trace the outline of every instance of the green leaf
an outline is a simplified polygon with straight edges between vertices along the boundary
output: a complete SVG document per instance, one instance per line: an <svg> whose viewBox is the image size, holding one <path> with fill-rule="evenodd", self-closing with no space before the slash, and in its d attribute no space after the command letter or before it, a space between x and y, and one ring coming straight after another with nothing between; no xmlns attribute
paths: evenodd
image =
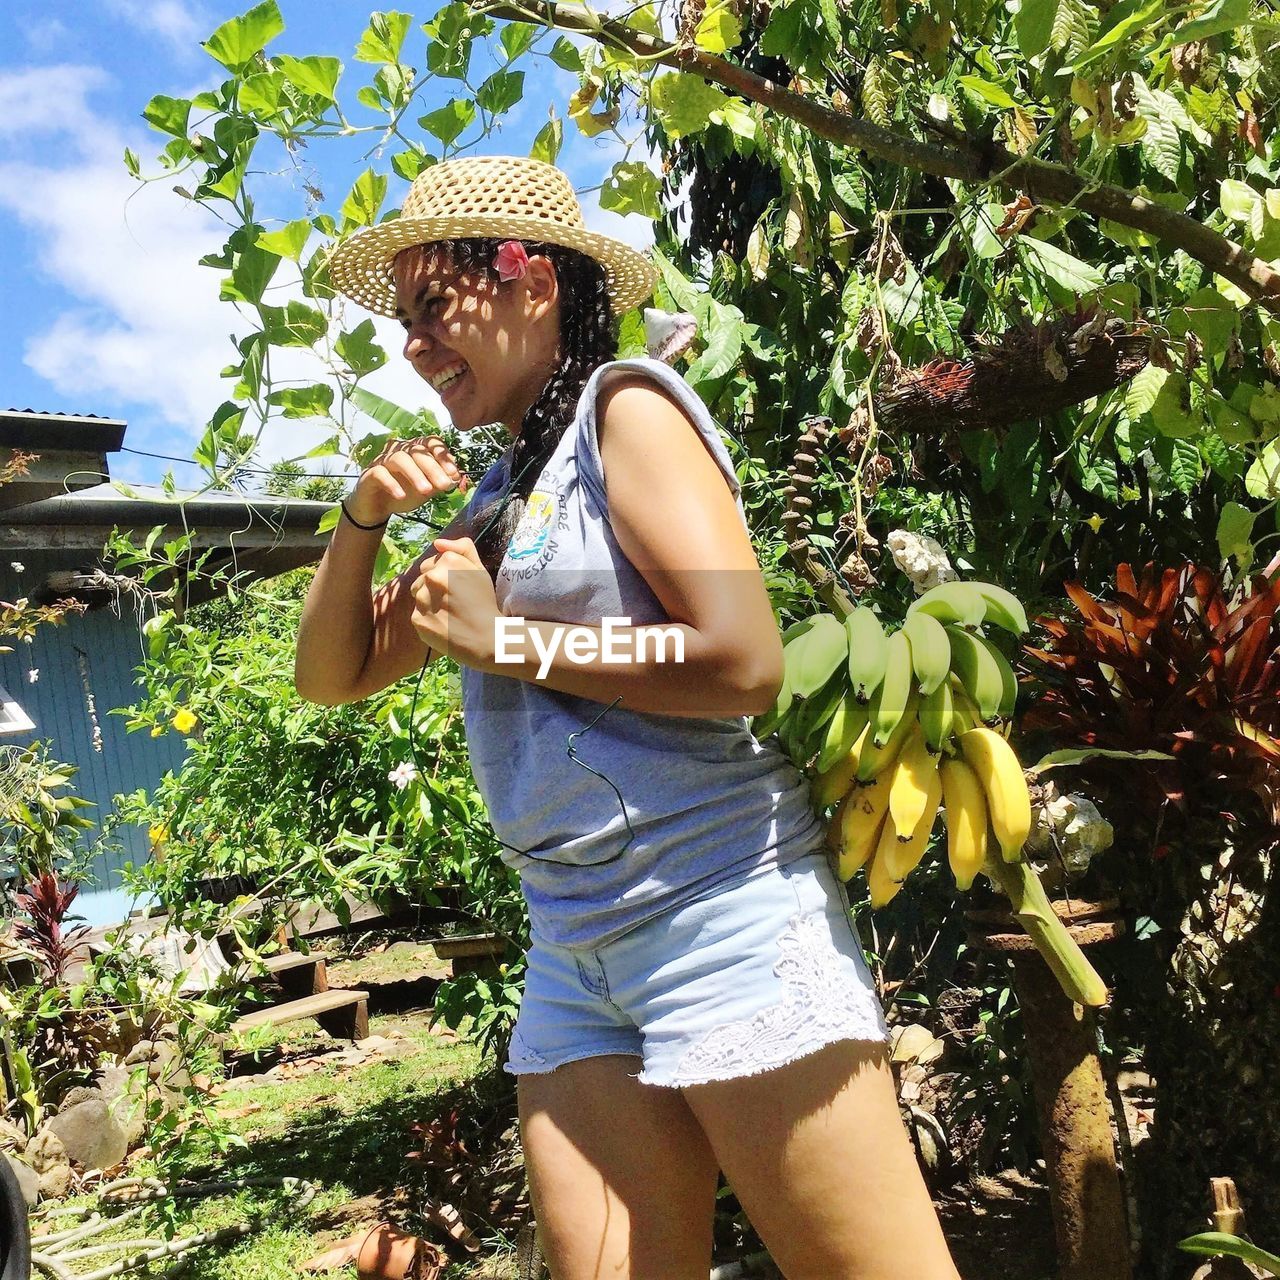
<svg viewBox="0 0 1280 1280"><path fill-rule="evenodd" d="M1075 60L1074 65L1069 69L1077 72L1123 42L1131 35L1150 23L1165 8L1165 0L1122 0L1106 14L1107 29L1097 40Z"/></svg>
<svg viewBox="0 0 1280 1280"><path fill-rule="evenodd" d="M491 21L473 13L462 0L454 0L439 11L431 21L423 24L423 29L430 38L427 53L428 70L434 74L448 78L466 79L474 36L485 33L493 26Z"/></svg>
<svg viewBox="0 0 1280 1280"><path fill-rule="evenodd" d="M1096 268L1050 243L1027 237L1019 237L1018 244L1049 278L1076 295L1086 294L1102 287L1105 282Z"/></svg>
<svg viewBox="0 0 1280 1280"><path fill-rule="evenodd" d="M341 208L341 214L348 223L367 226L373 225L386 194L388 179L384 174L375 174L372 169L367 169L355 182Z"/></svg>
<svg viewBox="0 0 1280 1280"><path fill-rule="evenodd" d="M476 103L469 99L451 99L449 103L426 115L419 117L418 124L431 133L447 146L453 143L458 136L474 121L476 113Z"/></svg>
<svg viewBox="0 0 1280 1280"><path fill-rule="evenodd" d="M804 37L806 20L805 6L797 2L785 5L779 4L772 6L766 27L760 41L760 51L767 56L776 57L793 54Z"/></svg>
<svg viewBox="0 0 1280 1280"><path fill-rule="evenodd" d="M290 222L278 231L260 233L256 242L258 247L276 255L297 262L312 229L312 223L306 218Z"/></svg>
<svg viewBox="0 0 1280 1280"><path fill-rule="evenodd" d="M1263 196L1246 183L1236 179L1223 179L1220 184L1220 207L1225 215L1233 221L1247 225L1251 220L1255 209L1263 205Z"/></svg>
<svg viewBox="0 0 1280 1280"><path fill-rule="evenodd" d="M1232 1234L1220 1232L1205 1232L1180 1240L1176 1246L1190 1253L1208 1256L1231 1256L1270 1272L1274 1276L1280 1276L1280 1257Z"/></svg>
<svg viewBox="0 0 1280 1280"><path fill-rule="evenodd" d="M1182 25L1173 32L1168 47L1174 47L1193 41L1201 41L1233 29L1246 23L1249 18L1249 0L1217 0L1201 16Z"/></svg>
<svg viewBox="0 0 1280 1280"><path fill-rule="evenodd" d="M970 75L957 78L960 84L981 99L996 107L1007 109L1011 109L1018 105L1009 93L1000 86L980 77Z"/></svg>
<svg viewBox="0 0 1280 1280"><path fill-rule="evenodd" d="M1183 155L1183 141L1178 119L1179 114L1190 124L1185 112L1170 93L1151 89L1141 77L1134 76L1135 98L1141 115L1147 122L1147 131L1141 140L1142 152L1149 163L1172 184L1176 185L1181 167Z"/></svg>
<svg viewBox="0 0 1280 1280"><path fill-rule="evenodd" d="M480 107L494 115L503 115L519 102L523 95L524 78L525 74L523 70L514 72L504 68L493 73L481 85L475 96L475 101Z"/></svg>
<svg viewBox="0 0 1280 1280"><path fill-rule="evenodd" d="M328 416L331 412L334 392L331 386L324 384L315 384L301 388L289 388L274 392L269 397L269 403L283 407L283 417L292 419L321 416Z"/></svg>
<svg viewBox="0 0 1280 1280"><path fill-rule="evenodd" d="M650 103L664 131L673 139L697 133L706 128L710 120L710 112L723 106L728 97L721 90L694 75L677 72L667 72L656 77L649 85Z"/></svg>
<svg viewBox="0 0 1280 1280"><path fill-rule="evenodd" d="M1190 403L1190 388L1186 378L1181 373L1171 373L1164 381L1151 408L1152 422L1162 435L1177 440L1191 438L1200 433L1204 426L1203 415Z"/></svg>
<svg viewBox="0 0 1280 1280"><path fill-rule="evenodd" d="M1173 760L1173 756L1159 751L1149 750L1125 751L1127 750L1093 748L1061 749L1048 753L1026 771L1032 774L1039 774L1054 768L1082 763L1090 759L1099 758L1134 760Z"/></svg>
<svg viewBox="0 0 1280 1280"><path fill-rule="evenodd" d="M352 372L358 376L373 371L386 363L386 352L375 342L375 329L371 319L365 319L352 331L342 333L334 346L335 354L346 363Z"/></svg>
<svg viewBox="0 0 1280 1280"><path fill-rule="evenodd" d="M700 321L709 311L708 305L709 299L697 290L695 286L683 276L679 269L656 245L651 252L654 262L658 266L663 279L663 283L678 308L683 312L694 315Z"/></svg>
<svg viewBox="0 0 1280 1280"><path fill-rule="evenodd" d="M538 132L531 147L530 158L540 160L550 164L555 164L563 143L563 121L558 117L552 117Z"/></svg>
<svg viewBox="0 0 1280 1280"><path fill-rule="evenodd" d="M286 28L275 0L265 0L241 16L231 19L219 26L202 46L212 57L232 72L239 72L273 39Z"/></svg>
<svg viewBox="0 0 1280 1280"><path fill-rule="evenodd" d="M1274 441L1263 448L1250 466L1245 477L1245 490L1251 496L1257 498L1271 498L1280 496L1280 449Z"/></svg>
<svg viewBox="0 0 1280 1280"><path fill-rule="evenodd" d="M255 304L261 301L264 292L281 261L280 257L258 247L256 243L251 243L236 253L230 278L223 281L220 290L220 300L242 301ZM245 230L252 235L258 228L250 224Z"/></svg>
<svg viewBox="0 0 1280 1280"><path fill-rule="evenodd" d="M269 342L275 345L311 348L327 333L328 323L323 312L299 300L289 300L285 308L263 307L264 332Z"/></svg>
<svg viewBox="0 0 1280 1280"><path fill-rule="evenodd" d="M550 52L550 56L555 64L565 70L580 74L583 69L583 63L580 50L563 35L556 39Z"/></svg>
<svg viewBox="0 0 1280 1280"><path fill-rule="evenodd" d="M425 168L429 167L429 156L419 144L413 143L408 151L396 153L391 160L392 168L398 175L407 181L412 182Z"/></svg>
<svg viewBox="0 0 1280 1280"><path fill-rule="evenodd" d="M1059 0L1051 28L1050 47L1066 53L1069 58L1074 58L1084 51L1092 42L1095 18L1093 14L1083 0Z"/></svg>
<svg viewBox="0 0 1280 1280"><path fill-rule="evenodd" d="M241 111L252 114L266 120L276 115L281 107L281 95L286 83L283 73L278 70L247 75L240 86L237 102Z"/></svg>
<svg viewBox="0 0 1280 1280"><path fill-rule="evenodd" d="M530 47L539 28L530 23L513 21L505 24L500 35L500 42L506 54L507 63L513 62Z"/></svg>
<svg viewBox="0 0 1280 1280"><path fill-rule="evenodd" d="M1234 556L1241 572L1247 572L1254 555L1252 540L1255 514L1236 502L1225 503L1220 514L1217 529L1217 539L1220 555L1225 560Z"/></svg>
<svg viewBox="0 0 1280 1280"><path fill-rule="evenodd" d="M395 438L410 439L423 434L419 416L357 385L349 393L349 399L362 412L387 428Z"/></svg>
<svg viewBox="0 0 1280 1280"><path fill-rule="evenodd" d="M1024 57L1031 58L1043 53L1049 46L1058 8L1058 0L1023 0L1014 18L1014 22L1019 48Z"/></svg>
<svg viewBox="0 0 1280 1280"><path fill-rule="evenodd" d="M163 95L156 95L150 99L142 113L143 117L154 128L162 132L185 138L187 133L191 100L174 98Z"/></svg>
<svg viewBox="0 0 1280 1280"><path fill-rule="evenodd" d="M720 55L736 47L741 42L741 23L733 11L729 0L710 0L694 33L695 45L709 53ZM825 22L828 8L834 13L834 0L820 0ZM838 27L830 32L831 40L838 44L840 37Z"/></svg>
<svg viewBox="0 0 1280 1280"><path fill-rule="evenodd" d="M1006 213L1002 205L993 202L974 205L965 205L958 214L958 222L973 254L980 259L992 259L1004 253L1006 244L995 232L1003 222Z"/></svg>
<svg viewBox="0 0 1280 1280"><path fill-rule="evenodd" d="M301 92L321 97L330 102L334 102L337 83L342 69L341 61L334 57L311 56L299 59L288 55L278 55L275 59L289 81Z"/></svg>
<svg viewBox="0 0 1280 1280"><path fill-rule="evenodd" d="M1170 330L1176 334L1183 332L1181 326L1184 322L1203 342L1207 351L1214 354L1224 352L1240 326L1240 314L1236 307L1215 288L1206 287L1198 290L1186 299L1181 307L1169 317Z"/></svg>
<svg viewBox="0 0 1280 1280"><path fill-rule="evenodd" d="M412 14L395 11L371 13L368 26L359 42L353 56L359 61L370 63L398 63L401 49L412 21Z"/></svg>
<svg viewBox="0 0 1280 1280"><path fill-rule="evenodd" d="M1125 395L1125 410L1131 421L1136 421L1149 413L1169 375L1167 370L1148 364L1131 380Z"/></svg>
<svg viewBox="0 0 1280 1280"><path fill-rule="evenodd" d="M130 149L126 147L124 151L124 161L126 168L131 175L136 178L140 177L140 160L137 154Z"/></svg>
<svg viewBox="0 0 1280 1280"><path fill-rule="evenodd" d="M662 216L662 209L660 200L661 180L645 163L638 161L622 161L615 163L611 172L602 185L599 200L602 209L622 214L638 213L653 220Z"/></svg>
<svg viewBox="0 0 1280 1280"><path fill-rule="evenodd" d="M1181 493L1190 493L1202 479L1204 472L1203 461L1198 447L1193 440L1176 438L1168 441L1170 448L1167 459L1161 461L1161 465L1165 467L1170 478Z"/></svg>

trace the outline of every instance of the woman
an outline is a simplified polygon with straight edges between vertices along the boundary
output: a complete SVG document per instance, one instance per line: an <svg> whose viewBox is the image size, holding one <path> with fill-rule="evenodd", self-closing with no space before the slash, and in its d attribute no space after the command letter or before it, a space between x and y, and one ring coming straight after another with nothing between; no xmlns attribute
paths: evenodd
<svg viewBox="0 0 1280 1280"><path fill-rule="evenodd" d="M441 162L417 177L398 217L349 238L328 262L334 287L371 310L401 317L407 359L440 393L458 431L501 422L513 441L432 551L370 598L370 576L385 522L469 481L438 437L393 444L358 479L313 583L299 629L296 681L300 695L328 705L364 698L446 652L462 665L464 715L475 778L529 905L532 938L525 993L506 1068L517 1076L521 1132L540 1241L556 1279L706 1280L719 1169L787 1277L949 1280L957 1276L899 1116L887 1055L885 1023L802 779L773 742L757 743L746 719L771 707L781 680L781 647L727 451L705 406L679 375L656 359L614 361L616 316L650 296L656 275L648 260L619 242L586 231L568 178L551 165L502 156ZM645 625L663 623L684 645L682 661L587 652L609 621L624 641ZM557 624L573 624L586 641L576 656L549 646ZM500 661L499 625L525 644L521 661Z"/></svg>

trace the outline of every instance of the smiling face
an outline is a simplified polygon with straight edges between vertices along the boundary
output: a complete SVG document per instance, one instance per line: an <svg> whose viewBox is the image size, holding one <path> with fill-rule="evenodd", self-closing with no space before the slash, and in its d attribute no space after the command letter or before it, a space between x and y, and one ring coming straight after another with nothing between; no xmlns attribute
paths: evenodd
<svg viewBox="0 0 1280 1280"><path fill-rule="evenodd" d="M422 379L436 386L453 425L462 431L499 422L515 437L526 413L559 363L559 292L555 268L547 256L534 254L523 278L504 282L478 272L459 274L445 254L423 245L401 251L393 261L398 318L407 333L403 353ZM460 368L462 375L440 388L442 374Z"/></svg>

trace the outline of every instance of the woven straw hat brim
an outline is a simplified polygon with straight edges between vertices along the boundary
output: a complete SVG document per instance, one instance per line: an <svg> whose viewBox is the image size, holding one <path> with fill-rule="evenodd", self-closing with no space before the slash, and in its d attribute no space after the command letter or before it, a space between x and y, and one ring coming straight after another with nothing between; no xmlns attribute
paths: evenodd
<svg viewBox="0 0 1280 1280"><path fill-rule="evenodd" d="M557 243L583 252L599 261L605 271L613 313L620 314L650 297L659 277L658 269L648 258L619 240L583 229L568 227L539 216L508 213L497 215L471 214L464 216L398 217L355 233L330 249L324 266L330 283L337 291L375 313L394 317L396 305L392 261L397 252L409 246L453 238L476 237L506 237Z"/></svg>

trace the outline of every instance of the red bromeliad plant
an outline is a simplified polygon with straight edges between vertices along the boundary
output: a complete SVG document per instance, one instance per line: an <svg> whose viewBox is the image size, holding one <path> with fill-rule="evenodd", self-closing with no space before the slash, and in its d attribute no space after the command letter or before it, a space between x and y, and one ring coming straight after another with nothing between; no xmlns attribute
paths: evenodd
<svg viewBox="0 0 1280 1280"><path fill-rule="evenodd" d="M67 966L77 945L89 931L88 926L79 926L64 932L63 926L71 906L79 891L79 884L61 881L53 872L45 872L36 877L28 889L16 896L16 904L27 918L14 921L12 929L13 939L27 949L44 967L48 983L55 986L63 981Z"/></svg>
<svg viewBox="0 0 1280 1280"><path fill-rule="evenodd" d="M1244 792L1259 797L1270 825L1280 820L1280 662L1277 652L1280 583L1259 575L1226 593L1221 575L1189 563L1161 571L1147 564L1138 580L1127 563L1116 568L1117 590L1109 602L1092 597L1077 581L1065 586L1082 620L1039 619L1050 639L1043 649L1027 649L1046 688L1024 717L1024 727L1050 731L1060 740L1101 749L1162 752L1174 757L1133 772L1132 783L1156 788L1150 799L1186 810L1189 796L1219 805Z"/></svg>

